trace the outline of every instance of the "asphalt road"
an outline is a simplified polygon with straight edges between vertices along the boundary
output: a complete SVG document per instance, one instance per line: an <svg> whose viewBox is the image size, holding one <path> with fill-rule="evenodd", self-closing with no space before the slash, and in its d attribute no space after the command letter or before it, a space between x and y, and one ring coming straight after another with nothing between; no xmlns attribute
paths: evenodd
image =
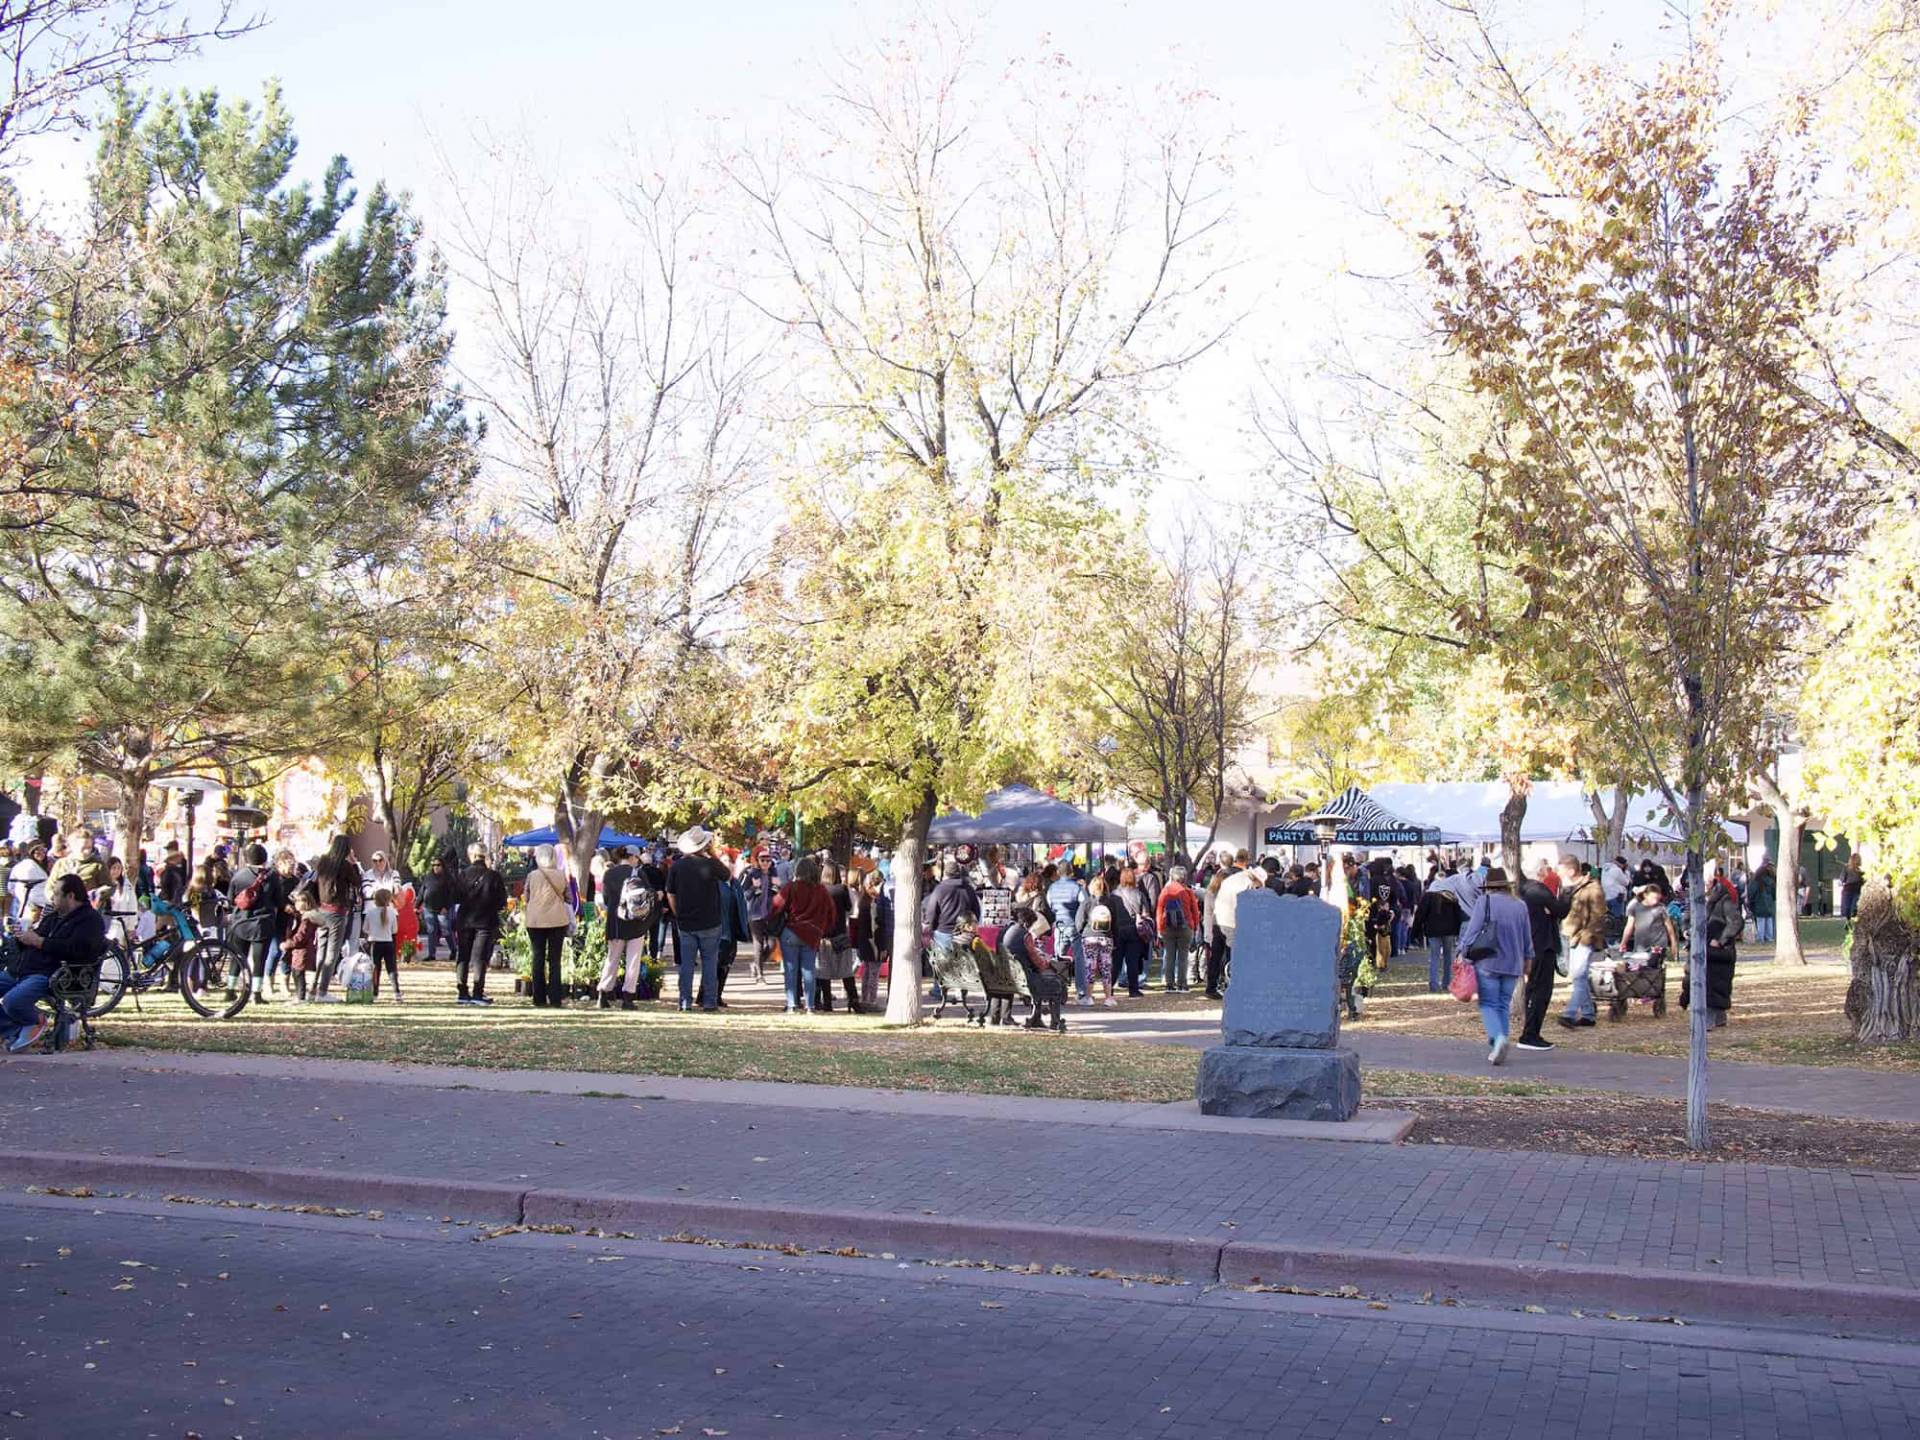
<svg viewBox="0 0 1920 1440"><path fill-rule="evenodd" d="M544 1235L477 1239L473 1228L326 1219L240 1210L11 1196L0 1198L9 1267L0 1318L0 1437L136 1437L262 1440L373 1436L699 1437L969 1437L1268 1436L1676 1437L1913 1436L1920 1433L1920 1346L1403 1306L1381 1313L1352 1302L1162 1287Z"/></svg>

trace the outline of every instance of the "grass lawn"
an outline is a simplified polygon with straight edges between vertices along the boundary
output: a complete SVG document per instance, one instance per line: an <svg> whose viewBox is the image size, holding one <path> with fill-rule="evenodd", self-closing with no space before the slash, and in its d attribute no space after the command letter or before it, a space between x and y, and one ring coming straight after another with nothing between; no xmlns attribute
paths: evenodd
<svg viewBox="0 0 1920 1440"><path fill-rule="evenodd" d="M1851 1038L1843 1007L1850 974L1838 957L1837 921L1816 922L1836 928L1827 959L1814 958L1806 967L1744 962L1737 968L1728 1028L1711 1034L1711 1053L1727 1060L1920 1071L1920 1044L1858 1047ZM1427 992L1425 958L1396 960L1385 983L1375 988L1360 1028L1406 1034L1481 1039L1483 1033L1476 1008ZM1679 978L1677 970L1670 974L1667 1016L1656 1020L1650 1005L1635 1002L1621 1022L1610 1021L1603 1007L1597 1027L1581 1030L1574 1042L1579 1049L1672 1056L1685 1055L1688 1041L1687 1015L1679 1009ZM1567 980L1556 983L1554 1014L1564 1008ZM1516 991L1516 1015L1522 995Z"/></svg>
<svg viewBox="0 0 1920 1440"><path fill-rule="evenodd" d="M139 1013L129 997L99 1025L100 1039L111 1046L408 1062L529 1070L549 1069L1142 1102L1191 1100L1199 1052L1191 1048L1072 1034L1063 1037L1013 1028L982 1030L949 1018L911 1030L885 1026L878 1017L836 1013L804 1018L781 1015L779 987L738 979L729 986L730 1011L718 1017L680 1014L670 1001L643 1005L634 1012L599 1012L578 1003L564 1012L534 1010L526 1001L501 992L490 1009L458 1007L448 968L419 966L403 972L404 1003L253 1006L232 1021L201 1021L177 997L144 999ZM1368 1071L1367 1097L1552 1094L1552 1088L1531 1083Z"/></svg>

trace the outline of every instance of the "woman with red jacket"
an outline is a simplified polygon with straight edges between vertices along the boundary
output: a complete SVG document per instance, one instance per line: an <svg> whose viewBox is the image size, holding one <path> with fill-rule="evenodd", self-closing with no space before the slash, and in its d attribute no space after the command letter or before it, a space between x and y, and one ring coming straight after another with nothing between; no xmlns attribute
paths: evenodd
<svg viewBox="0 0 1920 1440"><path fill-rule="evenodd" d="M803 1010L810 1015L814 1009L815 967L821 939L834 932L839 920L839 909L827 888L821 882L821 867L816 858L808 857L797 862L793 880L775 897L768 919L780 928L783 971L786 995L785 1014Z"/></svg>
<svg viewBox="0 0 1920 1440"><path fill-rule="evenodd" d="M1189 987L1188 967L1194 934L1199 927L1201 917L1199 899L1187 884L1188 872L1184 866L1174 866L1155 906L1155 919L1163 950L1163 986L1168 991L1186 991Z"/></svg>

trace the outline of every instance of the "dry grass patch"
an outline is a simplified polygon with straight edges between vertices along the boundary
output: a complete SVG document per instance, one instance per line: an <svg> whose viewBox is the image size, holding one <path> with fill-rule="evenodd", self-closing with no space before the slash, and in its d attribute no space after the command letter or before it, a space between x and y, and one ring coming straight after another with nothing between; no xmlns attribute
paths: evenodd
<svg viewBox="0 0 1920 1440"><path fill-rule="evenodd" d="M1014 1028L982 1030L949 1018L910 1030L885 1025L881 1017L838 1012L806 1018L781 1015L778 988L744 983L729 989L730 1010L718 1016L681 1014L670 1002L649 1003L632 1012L593 1010L579 1003L565 1011L535 1010L526 1000L503 994L487 1009L457 1006L446 969L419 967L403 973L406 1003L253 1006L226 1023L199 1020L176 998L146 1000L138 1013L129 999L99 1026L108 1046L466 1066L735 1079L983 1094L1161 1103L1191 1100L1199 1054L1195 1048L1073 1034L1064 1037ZM1520 1082L1368 1071L1369 1096L1549 1094L1551 1088Z"/></svg>
<svg viewBox="0 0 1920 1440"><path fill-rule="evenodd" d="M1830 958L1798 967L1769 962L1744 964L1737 969L1729 1026L1711 1035L1711 1053L1724 1060L1920 1071L1920 1045L1860 1046L1852 1041L1843 1008L1849 977L1845 964ZM1396 960L1385 983L1375 989L1358 1030L1483 1041L1483 1032L1476 1008L1427 991L1425 958ZM1678 973L1670 977L1667 1016L1656 1019L1649 1004L1633 1002L1625 1018L1614 1023L1602 1008L1598 1024L1566 1038L1574 1050L1684 1057L1688 1042L1687 1016L1680 1010ZM1568 981L1556 982L1554 1014L1563 1009ZM1549 1037L1560 1039L1559 1027L1549 1024ZM1524 992L1516 991L1516 1018Z"/></svg>

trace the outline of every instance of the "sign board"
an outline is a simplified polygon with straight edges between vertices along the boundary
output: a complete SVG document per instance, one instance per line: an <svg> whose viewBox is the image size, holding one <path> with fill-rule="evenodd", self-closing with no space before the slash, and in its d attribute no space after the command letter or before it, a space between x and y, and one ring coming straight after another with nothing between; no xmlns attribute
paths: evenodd
<svg viewBox="0 0 1920 1440"><path fill-rule="evenodd" d="M1401 829L1365 829L1343 828L1337 832L1333 843L1345 846L1408 846L1437 843L1439 832L1431 830ZM1299 827L1279 826L1265 828L1264 839L1266 846L1310 846L1319 844L1314 830Z"/></svg>

